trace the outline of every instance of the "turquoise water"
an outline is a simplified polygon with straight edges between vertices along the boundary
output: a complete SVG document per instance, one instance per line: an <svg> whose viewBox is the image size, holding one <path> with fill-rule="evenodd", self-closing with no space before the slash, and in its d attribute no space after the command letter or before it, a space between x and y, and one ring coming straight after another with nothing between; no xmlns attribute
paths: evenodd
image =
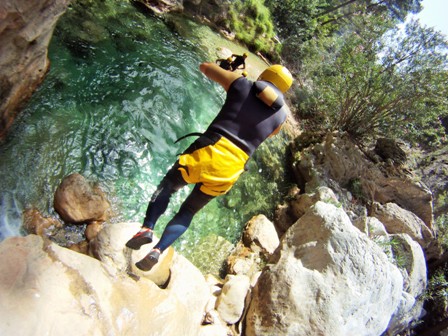
<svg viewBox="0 0 448 336"><path fill-rule="evenodd" d="M22 210L33 206L47 216L57 216L53 208L53 194L64 176L77 172L100 185L112 202L115 214L111 222L141 221L146 210L148 200L166 171L192 140L188 139L174 145L176 139L188 133L204 131L223 103L225 95L221 88L204 77L198 69L200 63L211 58L210 49L199 36L181 36L162 20L143 14L127 3L108 1L101 4L101 11L91 1L89 6L73 7L60 19L49 49L51 69L44 82L15 124L5 142L0 146L0 239L20 233ZM284 171L280 168L285 139L277 138L264 144L249 165L249 169L228 195L215 199L196 216L190 229L175 245L179 252L194 260L201 243L207 250L219 235L233 244L239 239L243 225L252 216L261 212L272 218L273 208L283 192ZM168 210L156 228L159 235L165 224L189 191L188 187L175 195ZM201 258L199 267L206 271L208 267Z"/></svg>

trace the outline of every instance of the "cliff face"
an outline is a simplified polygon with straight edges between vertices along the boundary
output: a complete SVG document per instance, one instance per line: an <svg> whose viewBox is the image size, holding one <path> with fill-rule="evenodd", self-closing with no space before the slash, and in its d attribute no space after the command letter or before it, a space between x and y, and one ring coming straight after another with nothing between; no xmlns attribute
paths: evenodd
<svg viewBox="0 0 448 336"><path fill-rule="evenodd" d="M70 0L5 0L0 3L0 120L0 139L4 138L6 133L23 104L29 99L34 91L42 81L49 67L47 52L48 45L58 18L65 12Z"/></svg>

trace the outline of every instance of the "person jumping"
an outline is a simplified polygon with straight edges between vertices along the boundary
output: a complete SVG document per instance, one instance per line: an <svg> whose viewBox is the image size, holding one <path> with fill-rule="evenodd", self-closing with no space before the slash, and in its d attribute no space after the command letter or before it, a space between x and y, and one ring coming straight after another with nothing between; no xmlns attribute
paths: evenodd
<svg viewBox="0 0 448 336"><path fill-rule="evenodd" d="M158 261L161 254L187 230L195 214L215 197L227 193L245 170L246 163L265 139L278 133L286 119L289 109L285 102L283 95L292 85L293 79L289 71L281 65L273 65L263 71L257 81L253 82L239 74L222 69L219 65L209 62L200 64L200 71L207 77L222 86L227 93L225 102L220 111L204 133L183 152L162 180L150 200L141 230L134 235L125 245L137 251L141 246L152 242L154 228L158 219L166 210L172 195L187 184L195 184L192 192L188 195L178 211L166 226L160 240L144 258L136 263L137 268L148 272Z"/></svg>

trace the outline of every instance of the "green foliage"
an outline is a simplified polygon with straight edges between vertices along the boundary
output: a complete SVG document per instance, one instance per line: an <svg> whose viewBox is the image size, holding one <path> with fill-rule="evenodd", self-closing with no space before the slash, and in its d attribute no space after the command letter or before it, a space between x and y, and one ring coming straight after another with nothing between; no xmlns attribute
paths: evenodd
<svg viewBox="0 0 448 336"><path fill-rule="evenodd" d="M319 23L316 17L320 10L319 8L328 2L325 0L287 0L283 1L267 0L266 4L271 10L277 30L283 39L293 38L296 40L305 41L314 35L316 29Z"/></svg>
<svg viewBox="0 0 448 336"><path fill-rule="evenodd" d="M347 186L347 190L352 194L354 198L364 203L368 202L368 197L366 197L365 193L364 193L362 185L362 181L358 178L353 178L351 179L350 179Z"/></svg>
<svg viewBox="0 0 448 336"><path fill-rule="evenodd" d="M327 0L288 0L282 1L270 0L266 0L266 4L270 9L274 20L275 28L281 40L282 46L281 55L283 60L290 65L291 70L294 70L293 65L296 59L300 59L302 54L302 49L303 43L317 36L321 35L325 36L331 33L334 29L334 25L328 25L322 26L322 22L328 18L324 15L319 18L319 13L321 12L321 8L327 6Z"/></svg>
<svg viewBox="0 0 448 336"><path fill-rule="evenodd" d="M323 7L323 11L319 14L320 17L327 16L327 20L322 24L350 19L353 17L366 14L382 15L383 14L389 17L403 22L408 13L418 13L421 9L421 4L422 0L390 0L386 1L368 0L349 0L345 1L333 0L329 0L326 6Z"/></svg>
<svg viewBox="0 0 448 336"><path fill-rule="evenodd" d="M359 17L381 16L392 19L395 21L403 21L408 13L418 13L421 9L421 0L390 0L386 1L366 0L349 0L345 1L337 0L266 0L266 4L271 11L275 26L282 43L282 57L286 62L294 64L294 58L301 58L303 54L303 44L311 39L329 36L334 33L338 33L347 24L359 19Z"/></svg>
<svg viewBox="0 0 448 336"><path fill-rule="evenodd" d="M405 253L403 250L402 243L399 238L393 236L391 237L378 237L375 241L382 249L387 256L389 260L399 268L406 268L408 261Z"/></svg>
<svg viewBox="0 0 448 336"><path fill-rule="evenodd" d="M237 39L243 42L255 51L259 51L274 54L279 52L280 45L275 43L275 34L270 11L264 4L264 0L238 0L232 3L229 13L230 25L230 29L235 32Z"/></svg>
<svg viewBox="0 0 448 336"><path fill-rule="evenodd" d="M436 226L438 229L437 236L437 240L444 250L448 250L448 216L447 214L443 214L436 219Z"/></svg>
<svg viewBox="0 0 448 336"><path fill-rule="evenodd" d="M429 301L433 304L432 310L437 313L434 315L441 317L444 315L446 316L446 312L448 307L448 282L447 277L443 269L440 269L429 279L427 289L425 293L425 300Z"/></svg>
<svg viewBox="0 0 448 336"><path fill-rule="evenodd" d="M360 139L370 136L392 136L418 142L432 133L435 141L440 140L444 132L439 118L446 115L448 75L446 71L448 65L446 53L447 44L442 35L431 28L421 27L418 22L412 22L406 26L406 34L402 34L394 25L393 21L384 17L364 16L358 18L339 35L309 41L306 45L306 56L301 63L301 73L303 84L301 90L303 98L298 107L300 111L312 111L313 115L319 118L320 127L327 130L337 130L346 131L354 137Z"/></svg>

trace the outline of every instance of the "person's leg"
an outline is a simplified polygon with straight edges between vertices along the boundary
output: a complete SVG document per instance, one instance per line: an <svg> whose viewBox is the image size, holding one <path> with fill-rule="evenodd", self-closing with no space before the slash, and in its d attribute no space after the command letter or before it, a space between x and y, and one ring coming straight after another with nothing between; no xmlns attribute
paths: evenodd
<svg viewBox="0 0 448 336"><path fill-rule="evenodd" d="M200 189L200 185L196 185L193 190L183 203L178 212L167 225L158 244L154 247L161 250L162 252L167 248L188 229L194 215L198 212L215 197L204 193Z"/></svg>
<svg viewBox="0 0 448 336"><path fill-rule="evenodd" d="M166 210L172 195L181 188L187 184L183 179L179 170L178 169L178 163L176 163L167 173L152 196L148 206L141 230L130 239L126 244L127 247L137 250L143 245L152 242L154 227L158 219Z"/></svg>
<svg viewBox="0 0 448 336"><path fill-rule="evenodd" d="M187 230L195 214L215 197L208 195L199 190L200 185L196 185L191 193L184 202L177 213L167 225L159 242L154 247L152 251L144 258L135 264L140 270L148 271L157 263L159 255Z"/></svg>
<svg viewBox="0 0 448 336"><path fill-rule="evenodd" d="M171 196L176 192L187 184L182 177L181 173L178 169L179 166L177 162L167 173L152 196L147 208L146 214L143 222L143 226L148 228L153 229L158 219L166 210L168 206Z"/></svg>

